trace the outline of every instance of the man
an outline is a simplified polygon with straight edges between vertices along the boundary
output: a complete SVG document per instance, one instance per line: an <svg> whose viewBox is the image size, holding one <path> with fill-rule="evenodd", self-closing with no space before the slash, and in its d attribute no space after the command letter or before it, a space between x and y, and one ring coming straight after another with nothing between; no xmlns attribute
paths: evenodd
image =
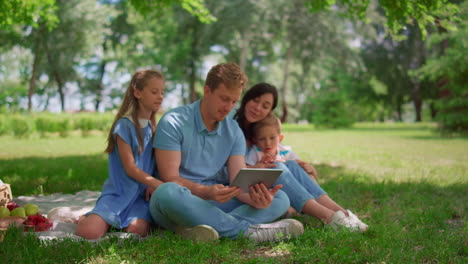
<svg viewBox="0 0 468 264"><path fill-rule="evenodd" d="M226 165L231 178L242 168L246 167L244 156L246 152L246 144L244 136L236 121L226 117L240 98L247 81L247 77L234 62L214 66L209 72L205 83L203 99L191 104L174 109L165 114L159 121L153 145L155 152L158 176L167 183L160 186L152 195L150 203L150 211L155 221L162 226L186 237L201 240L215 240L219 235L230 238L245 236L255 241L278 241L280 234L284 237L294 237L303 233L303 225L294 219L285 219L274 223L266 224L281 216L289 208L289 198L280 190L281 184L268 191L263 183L252 186L249 193L241 193L239 188L216 184L216 174Z"/></svg>

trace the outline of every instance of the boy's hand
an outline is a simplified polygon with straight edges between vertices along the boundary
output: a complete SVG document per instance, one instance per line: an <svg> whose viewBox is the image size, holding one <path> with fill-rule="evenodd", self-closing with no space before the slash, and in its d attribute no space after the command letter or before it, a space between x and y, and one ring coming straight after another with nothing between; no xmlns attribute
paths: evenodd
<svg viewBox="0 0 468 264"><path fill-rule="evenodd" d="M264 153L263 157L261 161L263 163L267 164L272 163L276 161L276 154L272 153Z"/></svg>
<svg viewBox="0 0 468 264"><path fill-rule="evenodd" d="M225 186L221 184L214 184L216 185L207 186L208 188L208 195L207 193L208 200L211 200L216 201L220 203L224 203L237 196L241 193L241 189L237 187L233 187Z"/></svg>
<svg viewBox="0 0 468 264"><path fill-rule="evenodd" d="M276 164L272 163L264 163L260 161L261 162L258 162L254 165L247 165L248 168L276 168Z"/></svg>

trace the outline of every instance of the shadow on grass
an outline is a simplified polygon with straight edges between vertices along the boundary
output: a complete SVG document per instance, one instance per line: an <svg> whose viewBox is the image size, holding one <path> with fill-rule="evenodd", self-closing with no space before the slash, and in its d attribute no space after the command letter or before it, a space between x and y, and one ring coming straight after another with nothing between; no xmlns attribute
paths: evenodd
<svg viewBox="0 0 468 264"><path fill-rule="evenodd" d="M58 192L67 193L74 193L83 190L101 190L102 185L108 176L108 162L106 154L97 154L93 155L67 156L50 158L30 157L4 160L0 160L0 178L5 182L11 184L12 192L14 196L25 195L49 194Z"/></svg>
<svg viewBox="0 0 468 264"><path fill-rule="evenodd" d="M365 218L375 220L375 211L384 208L393 212L389 217L395 221L402 221L414 212L423 215L434 213L438 215L441 220L445 219L445 224L455 222L446 220L455 219L464 221L468 207L468 197L466 193L468 186L467 182L443 186L427 181L414 182L414 181L397 182L390 180L377 181L371 176L360 173L347 171L346 168L339 166L331 166L327 164L319 164L315 166L319 173L319 182L324 190L328 192L329 196L344 207L362 213Z"/></svg>
<svg viewBox="0 0 468 264"><path fill-rule="evenodd" d="M466 244L466 232L463 228L465 224L468 199L466 194L467 184L462 183L455 185L443 186L429 182L411 182L377 181L372 176L349 171L342 167L318 164L319 182L332 199L344 207L350 209L370 226L370 230L363 234L330 231L314 218L306 216L297 217L306 225L306 231L302 236L289 242L253 245L242 240L231 240L225 239L207 244L192 243L173 236L154 237L134 243L120 243L116 241L101 244L97 247L85 242L52 243L48 246L39 246L39 243L29 239L8 235L4 240L9 249L4 252L0 248L0 255L11 250L17 255L28 256L19 258L24 263L40 263L35 261L40 258L43 263L53 263L59 260L63 263L80 262L107 263L120 262L149 263L153 262L174 263L240 263L266 262L307 263L313 262L328 263L461 263L468 255L464 249ZM99 191L107 175L107 155L72 156L51 159L33 158L25 158L0 161L0 177L13 185L13 191L21 195L34 193L38 184L43 185L46 193L62 192L72 193L86 189ZM32 186L28 188L19 185Z"/></svg>
<svg viewBox="0 0 468 264"><path fill-rule="evenodd" d="M439 133L434 133L433 135L419 136L401 136L404 138L422 140L468 140L468 136L464 135L449 135L451 136L442 135Z"/></svg>

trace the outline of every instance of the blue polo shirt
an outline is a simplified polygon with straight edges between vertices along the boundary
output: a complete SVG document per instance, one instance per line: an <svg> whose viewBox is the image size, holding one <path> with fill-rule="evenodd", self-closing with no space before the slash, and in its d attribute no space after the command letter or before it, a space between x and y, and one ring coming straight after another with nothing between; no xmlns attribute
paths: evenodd
<svg viewBox="0 0 468 264"><path fill-rule="evenodd" d="M246 152L246 144L243 132L238 125L236 121L231 118L226 118L218 124L215 130L209 132L203 122L200 110L200 99L192 104L176 108L163 115L159 121L153 143L153 147L162 150L181 151L181 163L179 171L180 176L197 183L208 185L215 184L216 182L217 173L227 165L228 158L231 156L240 155L244 156Z"/></svg>

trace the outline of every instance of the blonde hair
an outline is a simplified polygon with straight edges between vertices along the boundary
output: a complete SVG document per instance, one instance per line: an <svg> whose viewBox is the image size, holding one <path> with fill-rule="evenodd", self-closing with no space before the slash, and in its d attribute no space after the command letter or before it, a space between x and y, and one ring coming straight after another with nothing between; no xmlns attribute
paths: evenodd
<svg viewBox="0 0 468 264"><path fill-rule="evenodd" d="M209 87L211 91L213 91L218 88L220 84L224 84L228 89L236 89L241 88L242 90L246 87L248 80L247 76L245 74L236 63L229 63L219 64L212 67L208 73L205 83L205 86Z"/></svg>
<svg viewBox="0 0 468 264"><path fill-rule="evenodd" d="M265 118L253 124L252 130L253 134L253 137L256 137L259 130L264 127L273 127L277 129L278 133L281 133L281 123L279 119L277 118L273 112L270 112Z"/></svg>
<svg viewBox="0 0 468 264"><path fill-rule="evenodd" d="M141 91L144 89L150 79L155 78L164 80L162 73L156 70L144 70L136 72L133 76L131 80L126 91L122 104L114 120L111 128L107 138L108 143L105 152L110 153L114 151L115 145L116 143L113 137L113 132L116 122L124 116L129 115L133 121L136 128L139 145L139 153L142 153L143 139L140 123L139 125L138 116L137 117L139 107L138 100L134 95L134 89ZM156 125L155 112L152 112L150 118L152 128L152 132L154 136Z"/></svg>

